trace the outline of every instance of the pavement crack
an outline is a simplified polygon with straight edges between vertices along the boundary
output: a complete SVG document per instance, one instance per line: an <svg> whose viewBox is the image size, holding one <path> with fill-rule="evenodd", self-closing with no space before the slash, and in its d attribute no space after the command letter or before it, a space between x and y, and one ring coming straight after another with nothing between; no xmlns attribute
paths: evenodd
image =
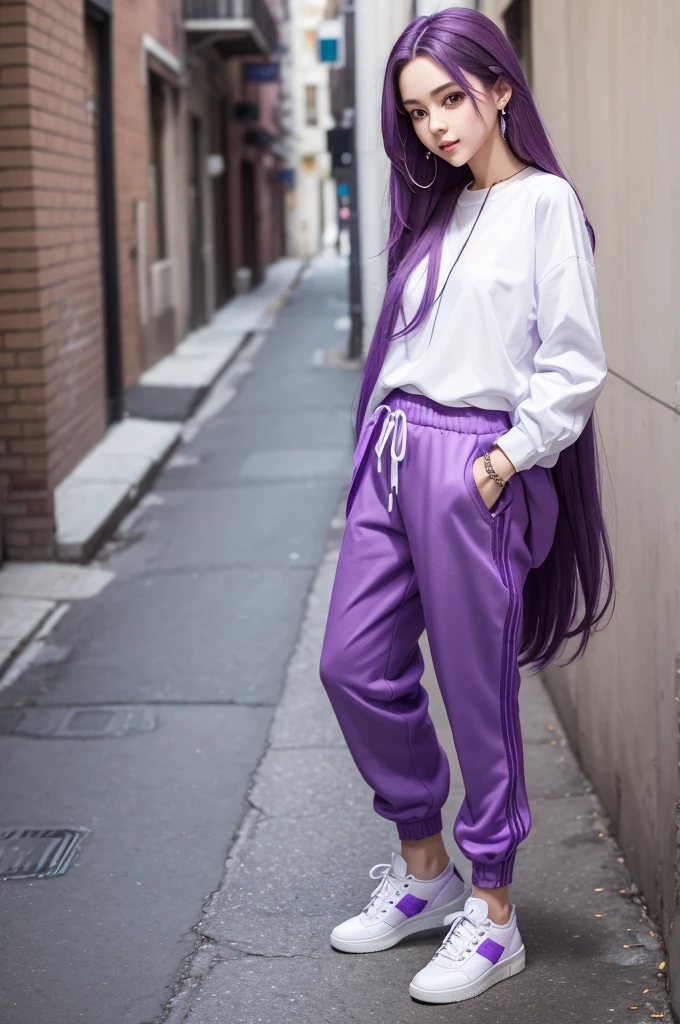
<svg viewBox="0 0 680 1024"><path fill-rule="evenodd" d="M303 953L267 953L259 952L235 946L235 951L243 955L237 959L243 959L249 957L261 959L285 959L321 960L323 956ZM217 956L212 963L230 962L234 958Z"/></svg>
<svg viewBox="0 0 680 1024"><path fill-rule="evenodd" d="M283 745L276 744L272 744L269 749L273 751L291 751L314 750L335 750L346 751L346 744L343 739L343 742L316 744L311 744L307 743Z"/></svg>

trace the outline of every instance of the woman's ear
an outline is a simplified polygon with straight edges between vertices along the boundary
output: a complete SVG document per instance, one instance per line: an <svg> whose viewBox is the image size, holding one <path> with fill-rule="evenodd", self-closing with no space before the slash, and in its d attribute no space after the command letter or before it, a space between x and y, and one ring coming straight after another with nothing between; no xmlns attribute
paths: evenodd
<svg viewBox="0 0 680 1024"><path fill-rule="evenodd" d="M504 107L510 100L512 93L512 86L501 76L499 76L493 88L494 99L497 101L503 100L502 107Z"/></svg>

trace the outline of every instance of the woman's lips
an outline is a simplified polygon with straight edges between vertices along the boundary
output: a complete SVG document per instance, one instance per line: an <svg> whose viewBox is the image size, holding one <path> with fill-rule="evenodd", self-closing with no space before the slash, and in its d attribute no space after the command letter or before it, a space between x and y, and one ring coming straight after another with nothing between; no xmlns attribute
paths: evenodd
<svg viewBox="0 0 680 1024"><path fill-rule="evenodd" d="M454 142L447 143L445 144L440 146L440 148L444 151L449 151L453 149L458 143L459 139Z"/></svg>

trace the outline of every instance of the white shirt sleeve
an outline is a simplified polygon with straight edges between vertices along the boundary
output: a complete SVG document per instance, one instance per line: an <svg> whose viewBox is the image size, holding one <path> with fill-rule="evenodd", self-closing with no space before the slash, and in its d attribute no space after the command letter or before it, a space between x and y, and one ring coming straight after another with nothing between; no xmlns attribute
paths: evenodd
<svg viewBox="0 0 680 1024"><path fill-rule="evenodd" d="M585 427L606 381L607 367L600 331L596 276L591 245L578 198L569 183L559 178L560 185L539 197L536 209L536 321L540 344L534 356L534 371L528 381L529 393L515 408L512 427L495 440L518 471L529 469L540 461L556 455L577 440Z"/></svg>

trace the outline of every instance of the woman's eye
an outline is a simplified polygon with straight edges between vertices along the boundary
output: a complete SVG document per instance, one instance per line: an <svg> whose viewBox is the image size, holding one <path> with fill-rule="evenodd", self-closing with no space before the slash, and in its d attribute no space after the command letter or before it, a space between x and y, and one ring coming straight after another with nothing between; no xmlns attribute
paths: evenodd
<svg viewBox="0 0 680 1024"><path fill-rule="evenodd" d="M447 96L446 101L453 99L462 99L465 94L460 92L456 93L452 93ZM416 119L421 119L420 116L422 114L426 114L427 112L421 109L412 111L412 117Z"/></svg>

